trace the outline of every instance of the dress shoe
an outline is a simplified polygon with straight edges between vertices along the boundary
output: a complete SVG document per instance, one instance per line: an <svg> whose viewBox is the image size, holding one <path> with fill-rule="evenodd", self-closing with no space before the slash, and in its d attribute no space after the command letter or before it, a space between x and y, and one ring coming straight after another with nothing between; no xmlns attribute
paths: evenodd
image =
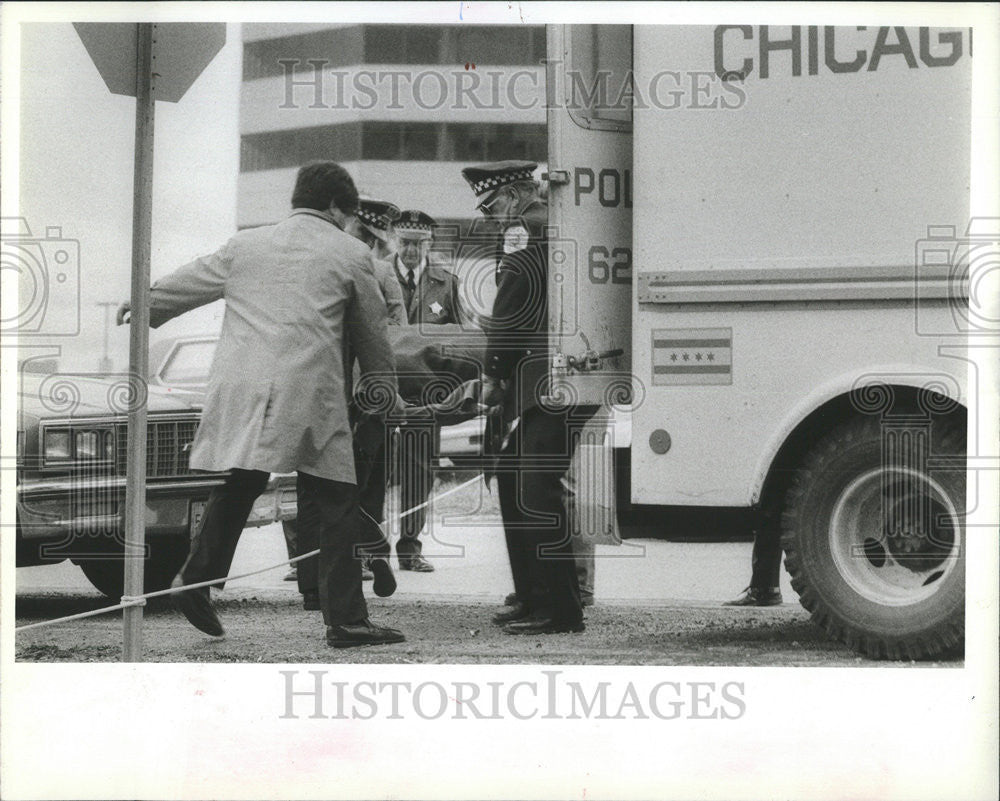
<svg viewBox="0 0 1000 801"><path fill-rule="evenodd" d="M367 645L376 645L402 642L406 639L400 630L373 625L367 618L355 623L331 626L326 627L326 640L328 645L335 648L343 648Z"/></svg>
<svg viewBox="0 0 1000 801"><path fill-rule="evenodd" d="M388 559L371 559L370 565L373 576L373 590L376 596L381 597L388 597L394 594L397 587L397 583Z"/></svg>
<svg viewBox="0 0 1000 801"><path fill-rule="evenodd" d="M293 581L297 581L297 568L293 566L285 575L282 580L291 582Z"/></svg>
<svg viewBox="0 0 1000 801"><path fill-rule="evenodd" d="M302 593L303 601L303 609L309 611L317 611L321 609L320 597L318 591L305 591Z"/></svg>
<svg viewBox="0 0 1000 801"><path fill-rule="evenodd" d="M507 624L503 629L505 633L517 635L528 635L583 632L585 628L584 620L562 620L550 617L528 617L527 619Z"/></svg>
<svg viewBox="0 0 1000 801"><path fill-rule="evenodd" d="M374 574L368 562L362 564L362 581L365 582L374 580Z"/></svg>
<svg viewBox="0 0 1000 801"><path fill-rule="evenodd" d="M763 607L781 605L783 602L779 587L771 587L763 588L747 587L741 595L735 599L726 602L722 605L730 606L745 607Z"/></svg>
<svg viewBox="0 0 1000 801"><path fill-rule="evenodd" d="M435 569L432 564L419 555L405 557L400 557L399 562L400 570L425 573L434 572Z"/></svg>
<svg viewBox="0 0 1000 801"><path fill-rule="evenodd" d="M223 636L224 629L212 606L209 587L180 591L172 595L175 608L183 614L191 624L201 631L212 636L219 637ZM184 586L185 582L179 573L172 582L171 587L176 588Z"/></svg>
<svg viewBox="0 0 1000 801"><path fill-rule="evenodd" d="M499 625L502 625L527 619L531 613L530 608L524 604L515 602L515 604L509 608L494 614L492 618L492 622Z"/></svg>

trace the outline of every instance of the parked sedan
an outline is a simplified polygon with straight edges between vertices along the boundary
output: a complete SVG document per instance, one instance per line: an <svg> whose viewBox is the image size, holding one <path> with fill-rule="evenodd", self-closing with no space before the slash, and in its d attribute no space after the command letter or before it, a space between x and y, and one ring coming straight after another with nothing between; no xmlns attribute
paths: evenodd
<svg viewBox="0 0 1000 801"><path fill-rule="evenodd" d="M52 565L67 559L79 565L92 584L106 595L117 598L123 594L123 558L129 377L65 372L33 373L30 361L20 370L16 475L17 494L16 566ZM148 385L146 477L146 551L143 586L147 592L166 588L186 558L191 535L202 515L210 491L225 479L225 473L192 472L187 457L199 422L201 393L193 385L169 387L162 372L171 364L168 352L181 359L193 354L174 351L171 342L151 350L154 374ZM294 516L294 491L289 512L287 494L272 483L256 504L248 525L263 525L279 518L280 513ZM172 361L175 378L181 363Z"/></svg>

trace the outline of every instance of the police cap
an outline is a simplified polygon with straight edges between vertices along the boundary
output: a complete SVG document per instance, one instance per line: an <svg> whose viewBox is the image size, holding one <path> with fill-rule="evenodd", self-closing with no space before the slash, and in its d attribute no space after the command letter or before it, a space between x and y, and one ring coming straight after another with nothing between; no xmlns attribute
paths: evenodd
<svg viewBox="0 0 1000 801"><path fill-rule="evenodd" d="M486 195L503 186L520 181L532 179L534 170L539 166L535 162L516 160L510 160L470 166L463 169L462 174L477 197Z"/></svg>

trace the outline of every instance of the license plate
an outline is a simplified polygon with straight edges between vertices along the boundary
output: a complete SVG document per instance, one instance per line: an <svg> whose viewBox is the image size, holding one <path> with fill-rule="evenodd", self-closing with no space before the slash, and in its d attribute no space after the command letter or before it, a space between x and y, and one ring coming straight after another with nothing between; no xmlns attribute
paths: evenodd
<svg viewBox="0 0 1000 801"><path fill-rule="evenodd" d="M206 502L191 501L189 520L189 536L193 539L199 530L204 514L206 506Z"/></svg>

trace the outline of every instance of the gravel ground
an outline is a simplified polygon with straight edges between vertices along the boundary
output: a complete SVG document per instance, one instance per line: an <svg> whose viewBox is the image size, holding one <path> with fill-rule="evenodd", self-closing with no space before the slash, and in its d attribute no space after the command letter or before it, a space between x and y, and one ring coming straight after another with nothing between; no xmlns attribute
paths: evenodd
<svg viewBox="0 0 1000 801"><path fill-rule="evenodd" d="M403 644L338 650L325 646L320 613L303 611L293 594L261 591L246 593L227 590L216 606L228 631L224 638L210 638L191 627L165 599L152 599L144 612L145 658L151 662L373 663L592 664L675 665L848 666L962 666L961 656L937 662L872 662L829 640L800 607L790 604L768 609L731 609L696 604L668 606L598 605L587 610L586 633L531 637L506 635L488 619L496 607L487 604L412 598L372 599L369 606L374 621L402 629L408 637ZM121 617L112 614L16 635L16 658L21 661L110 662L121 660ZM105 606L105 600L57 593L18 595L16 613L18 625Z"/></svg>

